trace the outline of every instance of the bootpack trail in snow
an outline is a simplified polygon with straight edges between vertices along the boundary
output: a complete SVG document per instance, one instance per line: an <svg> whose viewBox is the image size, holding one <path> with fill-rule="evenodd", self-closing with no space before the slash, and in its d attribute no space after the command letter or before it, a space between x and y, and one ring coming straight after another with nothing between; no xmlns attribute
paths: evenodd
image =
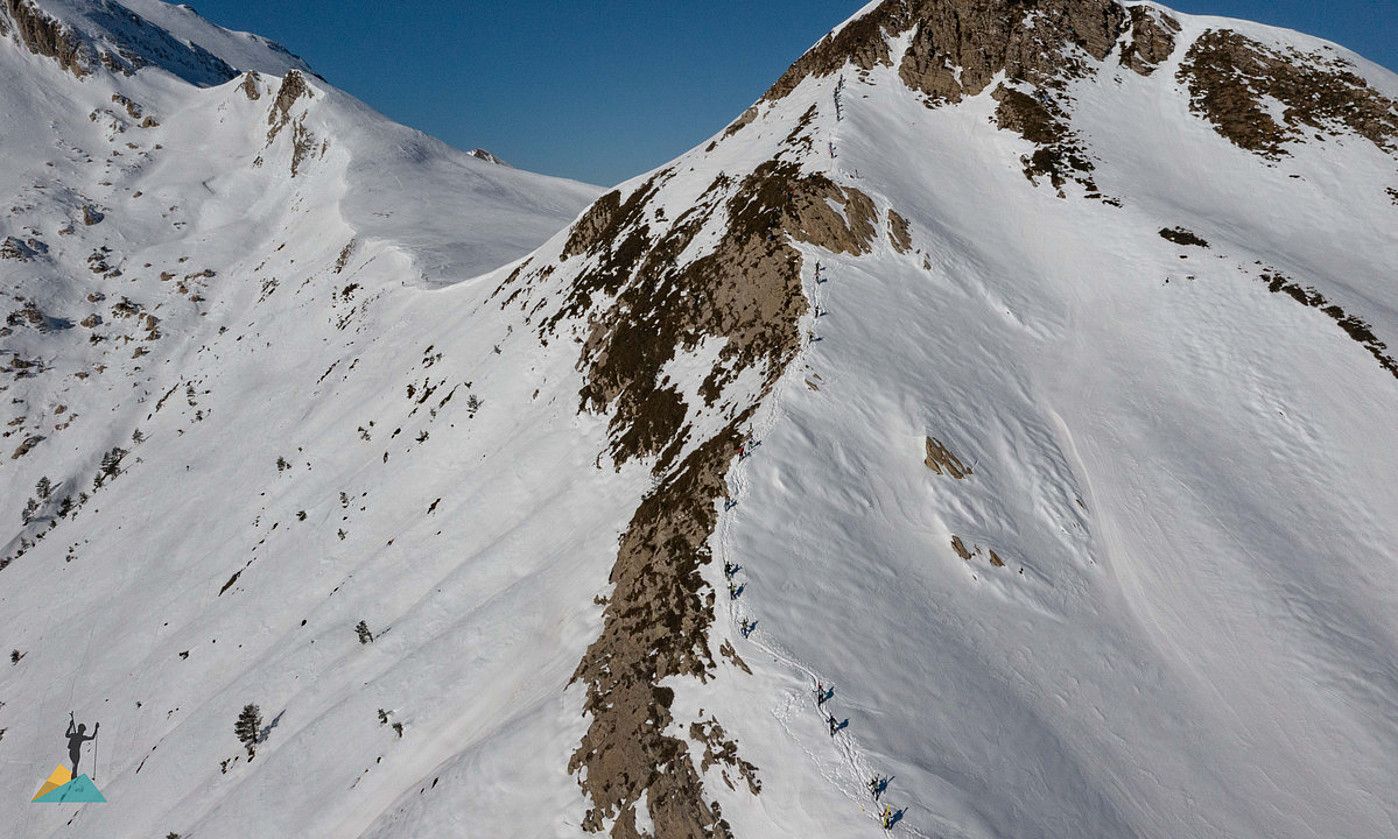
<svg viewBox="0 0 1398 839"><path fill-rule="evenodd" d="M883 817L878 807L869 807L869 778L883 776L871 766L858 746L857 738L849 729L856 724L848 719L830 734L828 748L832 745L840 759L840 767L830 771L819 746L807 745L792 716L799 713L823 720L828 719L830 701L814 697L817 687L826 683L818 667L802 661L780 644L761 636L760 617L745 607L752 597L745 583L738 588L745 596L728 598L727 605L730 626L744 626L748 620L759 621L758 628L741 635L740 639L811 682L811 692L786 695L784 705L773 709L774 716L831 785L879 824ZM816 250L802 245L803 260L815 266L810 281L802 283L812 307L809 324L804 324L801 348L751 424L742 454L734 461L730 481L733 500L741 499L747 486L746 473L760 453L759 448L764 435L779 424L783 416L782 399L788 388L797 387L807 370L814 371L814 366L805 362L815 357L814 346L824 339L816 334L817 321L825 311L826 285L840 280L830 277L830 267L822 263ZM719 556L715 568L740 567L751 559L737 555L729 534L742 508L739 503L723 511L719 531ZM886 832L895 828L920 839L930 838L904 820L907 810L894 808L892 822L881 827ZM832 157L825 172L836 184L842 181L835 151L838 138L832 133L828 139ZM843 84L842 76L834 96L838 115ZM882 796L876 803L888 804ZM734 580L728 579L731 592Z"/></svg>

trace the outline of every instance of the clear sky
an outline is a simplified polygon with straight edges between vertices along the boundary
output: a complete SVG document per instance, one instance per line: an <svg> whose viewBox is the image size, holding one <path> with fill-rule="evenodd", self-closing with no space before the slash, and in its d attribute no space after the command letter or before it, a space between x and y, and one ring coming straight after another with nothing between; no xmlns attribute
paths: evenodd
<svg viewBox="0 0 1398 839"><path fill-rule="evenodd" d="M484 147L520 167L609 186L666 162L718 130L754 101L805 49L864 4L860 0L538 0L190 0L198 12L218 24L267 36L305 58L326 79L391 117L462 148ZM1241 17L1301 30L1334 40L1388 67L1398 67L1398 0L1177 0L1165 3L1181 11Z"/></svg>

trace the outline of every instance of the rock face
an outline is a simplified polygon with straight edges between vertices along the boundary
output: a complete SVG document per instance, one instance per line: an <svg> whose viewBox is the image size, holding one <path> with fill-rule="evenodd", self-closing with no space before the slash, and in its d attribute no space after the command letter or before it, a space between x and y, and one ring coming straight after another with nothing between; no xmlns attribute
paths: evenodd
<svg viewBox="0 0 1398 839"><path fill-rule="evenodd" d="M940 441L928 435L926 439L924 465L939 475L945 474L957 480L963 480L973 474L971 467L965 464Z"/></svg>
<svg viewBox="0 0 1398 839"><path fill-rule="evenodd" d="M1151 75L1158 66L1172 55L1176 45L1176 37L1181 30L1178 20L1163 11L1143 5L1129 7L1131 34L1122 50L1123 62L1142 75Z"/></svg>
<svg viewBox="0 0 1398 839"><path fill-rule="evenodd" d="M312 99L315 95L300 71L290 69L284 77L268 113L267 145L271 145L286 127L290 126L292 149L290 165L290 172L293 178L299 174L304 163L316 152L323 157L329 141L322 141L318 147L316 135L306 126L305 113L293 114L293 109L298 103ZM256 91L256 82L250 74L245 78L242 88L250 99L256 99L249 90Z"/></svg>
<svg viewBox="0 0 1398 839"><path fill-rule="evenodd" d="M998 126L1017 133L1038 147L1037 151L1023 159L1025 175L1032 181L1045 177L1059 192L1068 181L1077 181L1093 194L1098 190L1091 177L1094 166L1083 144L1069 126L1070 116L1055 99L1046 95L1033 95L1002 85L992 93L998 104L995 114Z"/></svg>
<svg viewBox="0 0 1398 839"><path fill-rule="evenodd" d="M72 32L61 25L58 21L39 10L31 0L4 0L4 9L13 23L15 31L20 39L31 52L55 59L62 68L81 78L90 72L89 61L83 53L83 44Z"/></svg>
<svg viewBox="0 0 1398 839"><path fill-rule="evenodd" d="M804 78L829 76L845 68L868 72L876 66L892 66L891 38L910 38L896 69L907 87L925 94L929 105L952 103L983 92L998 74L1006 76L1005 91L1021 87L1053 93L1069 81L1095 73L1097 64L1116 51L1119 63L1142 75L1150 75L1175 52L1181 25L1171 14L1145 4L1126 7L1113 0L887 0L811 48L763 97L768 103L786 97ZM1284 155L1283 143L1297 139L1305 129L1331 134L1339 125L1391 151L1398 133L1398 108L1334 56L1275 51L1231 30L1214 30L1192 43L1177 77L1190 88L1194 111L1210 121L1221 134L1244 148L1272 158ZM1015 130L1031 122L1056 158L1072 157L1062 140L1064 120L1019 100L1002 109L1002 124ZM1031 167L1060 184L1067 170L1087 173L1080 159ZM1263 96L1279 100L1285 110L1280 122L1263 106Z"/></svg>
<svg viewBox="0 0 1398 839"><path fill-rule="evenodd" d="M929 107L952 104L985 91L997 76L1005 79L993 92L998 102L997 122L1041 147L1024 160L1024 172L1031 180L1046 179L1056 190L1073 180L1095 195L1097 188L1091 176L1094 164L1071 128L1071 106L1060 93L1070 80L1089 77L1115 49L1121 64L1142 75L1149 75L1173 52L1179 24L1171 15L1144 5L1127 8L1112 0L887 0L810 49L765 95L764 102L779 101L807 77L827 77L847 67L866 73L877 66L893 67L892 39L909 39L896 69L905 86L922 94ZM741 129L742 120L729 130Z"/></svg>
<svg viewBox="0 0 1398 839"><path fill-rule="evenodd" d="M1220 134L1242 148L1274 160L1287 155L1286 143L1302 140L1306 133L1335 136L1347 129L1391 153L1398 151L1398 103L1380 94L1340 59L1320 53L1275 50L1228 29L1207 31L1189 49L1176 77L1190 89L1192 110L1210 122ZM1269 99L1281 104L1280 117L1264 103Z"/></svg>
<svg viewBox="0 0 1398 839"><path fill-rule="evenodd" d="M239 88L250 101L256 101L260 99L262 95L260 83L261 81L261 75L254 71L249 71L243 74L242 82L240 83Z"/></svg>
<svg viewBox="0 0 1398 839"><path fill-rule="evenodd" d="M887 0L808 51L767 93L767 100L781 99L808 76L829 76L848 65L865 72L878 65L891 66L890 39L912 34L909 45L898 66L900 76L909 87L926 94L930 103L953 103L983 91L1001 71L1011 80L1051 86L1089 71L1088 58L1100 61L1110 53L1124 33L1134 34L1126 47L1129 67L1146 74L1171 52L1176 25L1171 18L1143 9L1130 11L1112 0L1053 0L1026 2L1019 0Z"/></svg>
<svg viewBox="0 0 1398 839"><path fill-rule="evenodd" d="M1123 8L1110 0L1068 0L1064 2L1025 3L1003 0L992 2L929 0L913 8L913 39L899 70L906 85L927 95L932 102L957 102L964 96L979 94L1002 71L1010 80L1023 80L1036 87L1057 85L1066 78L1082 76L1090 70L1086 58L1101 60L1112 50L1127 18Z"/></svg>
<svg viewBox="0 0 1398 839"><path fill-rule="evenodd" d="M268 141L270 142L293 120L292 107L303 99L309 99L312 95L303 75L298 71L292 70L284 76L268 114ZM250 78L245 80L245 86L250 81L255 84ZM248 92L246 86L243 91ZM250 99L255 98L249 95Z"/></svg>

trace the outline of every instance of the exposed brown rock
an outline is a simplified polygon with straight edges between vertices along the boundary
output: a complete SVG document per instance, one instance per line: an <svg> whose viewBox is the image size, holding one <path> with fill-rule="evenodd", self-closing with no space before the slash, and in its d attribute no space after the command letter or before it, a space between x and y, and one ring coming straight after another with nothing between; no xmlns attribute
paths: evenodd
<svg viewBox="0 0 1398 839"><path fill-rule="evenodd" d="M36 254L35 250L23 241L13 236L7 236L0 244L0 259L6 259L20 261L30 261Z"/></svg>
<svg viewBox="0 0 1398 839"><path fill-rule="evenodd" d="M1181 30L1179 22L1168 13L1143 5L1129 8L1131 37L1123 47L1121 58L1122 63L1143 76L1149 76L1166 60L1172 55L1176 44L1176 36Z"/></svg>
<svg viewBox="0 0 1398 839"><path fill-rule="evenodd" d="M1022 160L1026 177L1036 184L1040 177L1046 177L1062 196L1062 187L1072 180L1079 183L1093 195L1098 190L1091 176L1094 167L1081 140L1068 126L1068 115L1051 96L1041 90L1033 96L1001 84L993 94L998 103L995 116L999 127L1018 133L1039 147Z"/></svg>
<svg viewBox="0 0 1398 839"><path fill-rule="evenodd" d="M122 318L126 318L141 317L143 313L143 308L140 304L123 297L118 303L114 304L111 308L113 315Z"/></svg>
<svg viewBox="0 0 1398 839"><path fill-rule="evenodd" d="M292 157L290 164L290 171L293 178L298 175L303 164L315 149L316 136L305 127L303 118L297 118L292 125L292 136L293 140Z"/></svg>
<svg viewBox="0 0 1398 839"><path fill-rule="evenodd" d="M260 75L254 71L247 71L243 76L243 81L239 84L239 88L250 101L255 101L260 99L262 95L260 83L261 79Z"/></svg>
<svg viewBox="0 0 1398 839"><path fill-rule="evenodd" d="M1283 145L1313 136L1339 136L1344 129L1366 138L1391 154L1398 150L1398 104L1373 90L1347 63L1320 53L1302 53L1292 49L1277 51L1231 30L1209 30L1190 47L1176 79L1189 87L1192 111L1209 121L1222 136L1244 149L1274 160L1289 153ZM1279 122L1265 105L1263 96L1276 100L1284 109Z"/></svg>
<svg viewBox="0 0 1398 839"><path fill-rule="evenodd" d="M12 452L11 459L17 459L24 456L46 438L41 435L30 435Z"/></svg>
<svg viewBox="0 0 1398 839"><path fill-rule="evenodd" d="M1172 228L1166 228L1159 231L1159 235L1166 240L1185 246L1193 246L1205 248L1209 248L1209 243L1205 240L1186 228L1178 226Z"/></svg>
<svg viewBox="0 0 1398 839"><path fill-rule="evenodd" d="M912 250L913 245L909 223L906 218L891 208L887 211L888 237L891 244L899 253L907 253Z"/></svg>
<svg viewBox="0 0 1398 839"><path fill-rule="evenodd" d="M480 160L507 168L513 168L507 162L488 150L483 148L475 148L467 152L470 156Z"/></svg>
<svg viewBox="0 0 1398 839"><path fill-rule="evenodd" d="M1124 9L1111 0L1058 0L1054 2L1021 2L1017 0L923 0L909 4L916 8L914 37L900 67L900 76L910 88L924 92L932 102L952 102L984 92L997 74L1004 72L1008 80L1022 80L1036 87L1059 87L1066 79L1084 77L1091 71L1086 58L1101 60L1112 50L1127 19Z"/></svg>
<svg viewBox="0 0 1398 839"><path fill-rule="evenodd" d="M285 127L292 126L292 156L290 166L292 178L298 175L303 164L317 149L317 137L305 127L305 114L292 118L292 107L303 98L310 100L314 95L301 73L293 68L284 76L276 97L268 114L269 129L266 143L271 144ZM322 142L319 146L319 154L323 158L329 143Z"/></svg>
<svg viewBox="0 0 1398 839"><path fill-rule="evenodd" d="M755 105L747 109L735 120L726 128L722 135L725 139L735 134L743 128L752 123L758 115L758 109Z"/></svg>
<svg viewBox="0 0 1398 839"><path fill-rule="evenodd" d="M584 253L606 249L610 254L625 253L643 245L648 228L637 226L647 202L655 193L660 179L669 175L663 172L643 184L623 203L620 192L615 190L598 199L575 224L561 254L563 261ZM630 230L636 237L626 246L616 248L615 241L621 230Z"/></svg>
<svg viewBox="0 0 1398 839"><path fill-rule="evenodd" d="M587 685L588 733L569 762L592 803L582 826L597 833L610 821L612 837L636 838L635 806L644 793L657 836L724 837L732 835L717 806L705 800L701 767L695 767L684 741L666 734L673 694L657 683L674 674L708 680L715 668L708 646L714 599L698 570L712 559L707 543L717 523L716 502L727 494L725 477L753 411L797 354L801 343L799 320L808 309L801 285L801 255L789 242L794 238L837 252L868 253L876 235L876 208L867 196L786 162L771 160L738 182L721 175L685 213L658 231L648 203L670 175L664 171L626 196L614 191L598 201L576 222L563 249L563 260L585 260L554 313L539 324L541 340L556 334L565 320L584 319L581 408L610 414L610 450L615 463L652 456L659 485L645 497L622 538L611 578L615 588L605 608L602 634L590 647L574 677ZM662 372L678 352L692 350L708 337L726 339L724 348L701 393L711 406L743 369L759 370L764 388L747 403L728 406L730 420L713 436L693 442L690 409ZM755 772L720 735L709 747L712 755L757 789ZM723 231L708 254L682 266L677 260L701 230ZM553 268L524 263L495 293L541 281ZM705 726L703 737L720 730Z"/></svg>
<svg viewBox="0 0 1398 839"><path fill-rule="evenodd" d="M12 19L21 42L33 53L53 58L65 70L80 78L89 74L91 70L81 42L75 35L60 23L43 12L30 0L3 0L5 9Z"/></svg>
<svg viewBox="0 0 1398 839"><path fill-rule="evenodd" d="M751 793L756 796L761 790L761 783L757 776L757 767L739 757L737 743L727 738L727 734L717 720L711 717L705 721L692 723L690 727L690 738L696 742L704 744L705 751L701 761L700 772L707 772L712 765L723 765L722 777L731 790L736 788L728 770L734 770L738 777L746 782Z"/></svg>
<svg viewBox="0 0 1398 839"><path fill-rule="evenodd" d="M706 681L714 665L706 646L714 596L711 589L705 597L699 569L711 560L707 541L717 522L716 500L726 494L723 476L740 438L737 422L693 452L641 504L623 536L611 579L615 589L605 613L602 634L589 648L573 678L587 685L586 711L592 718L589 730L570 760L569 772L587 772L579 782L593 803L582 824L588 832L601 832L605 821L614 818L613 839L636 839L635 806L644 793L657 836L701 837L733 835L716 806L705 801L701 776L689 756L686 742L663 733L673 720L670 710L674 692L656 684L666 676L687 675Z"/></svg>
<svg viewBox="0 0 1398 839"><path fill-rule="evenodd" d="M940 441L928 435L926 439L926 456L924 461L925 465L939 475L946 474L958 480L962 480L973 474L971 467L965 465Z"/></svg>
<svg viewBox="0 0 1398 839"><path fill-rule="evenodd" d="M808 76L824 77L832 75L851 63L858 69L867 71L879 65L888 66L892 63L887 37L901 34L909 26L909 13L903 0L888 0L866 14L851 22L836 34L828 35L801 57L764 95L764 101L773 101L786 97Z"/></svg>
<svg viewBox="0 0 1398 839"><path fill-rule="evenodd" d="M588 373L582 396L585 409L597 411L612 409L612 456L619 464L633 457L661 454L656 471L665 471L684 443L679 433L685 414L676 392L658 382L661 369L681 350L694 350L705 336L728 339L716 369L704 384L704 397L711 402L742 368L758 365L771 384L799 345L798 319L807 310L799 279L800 254L786 243L787 235L839 252L866 253L876 233L874 202L856 190L838 186L822 175L801 175L795 164L770 161L753 172L725 202L731 181L720 175L705 195L662 234L652 236L643 210L665 172L640 187L624 201L616 191L601 198L576 224L564 248L565 259L586 253L592 265L571 286L563 306L540 330L548 334L560 320L590 313L593 327L584 345L582 365ZM727 213L723 237L711 253L681 268L674 263L699 231L720 213ZM615 298L606 312L591 311L594 299Z"/></svg>
<svg viewBox="0 0 1398 839"><path fill-rule="evenodd" d="M968 548L962 539L957 536L953 536L951 542L953 550L960 558L969 563L975 558L982 555L982 548L978 545L973 548ZM989 564L995 568L1004 568L1006 564L1002 557L993 549L986 549Z"/></svg>
<svg viewBox="0 0 1398 839"><path fill-rule="evenodd" d="M720 653L736 667L751 675L752 671L746 663L737 652L730 642L726 640L720 645Z"/></svg>
<svg viewBox="0 0 1398 839"><path fill-rule="evenodd" d="M133 100L123 94L115 93L111 97L111 101L122 106L131 118L139 120L142 116L142 107Z"/></svg>
<svg viewBox="0 0 1398 839"><path fill-rule="evenodd" d="M1065 78L1085 76L1091 70L1085 59L1102 60L1110 53L1129 19L1124 8L1111 0L1057 0L1053 2L1025 2L1021 0L887 0L809 50L763 97L769 101L785 97L806 78L830 76L849 65L863 71L893 63L888 39L912 32L912 39L899 67L900 78L911 88L927 95L932 102L953 102L984 91L1002 70L1010 80L1024 80L1036 86L1060 85ZM1139 49L1154 54L1162 48L1149 36Z"/></svg>
<svg viewBox="0 0 1398 839"><path fill-rule="evenodd" d="M283 78L276 97L268 114L269 129L266 140L270 144L282 130L292 121L291 109L296 102L303 98L310 98L312 93L303 76L299 71L293 69L288 71Z"/></svg>
<svg viewBox="0 0 1398 839"><path fill-rule="evenodd" d="M1063 127L1043 101L1021 91L1001 86L994 94L999 103L996 114L999 126L1014 131L1031 142L1045 146L1056 144L1062 141Z"/></svg>
<svg viewBox="0 0 1398 839"><path fill-rule="evenodd" d="M818 113L818 107L814 104L809 107L783 141L783 148L797 152L808 152L812 150L814 145L814 138L810 129L811 125Z"/></svg>
<svg viewBox="0 0 1398 839"><path fill-rule="evenodd" d="M869 252L876 235L876 208L872 200L857 189L839 186L821 175L809 175L792 184L791 197L792 205L785 228L796 238L834 252L857 255ZM831 204L839 206L844 213L835 211Z"/></svg>
<svg viewBox="0 0 1398 839"><path fill-rule="evenodd" d="M357 239L351 239L342 249L337 258L333 270L334 275L342 273L357 243Z"/></svg>

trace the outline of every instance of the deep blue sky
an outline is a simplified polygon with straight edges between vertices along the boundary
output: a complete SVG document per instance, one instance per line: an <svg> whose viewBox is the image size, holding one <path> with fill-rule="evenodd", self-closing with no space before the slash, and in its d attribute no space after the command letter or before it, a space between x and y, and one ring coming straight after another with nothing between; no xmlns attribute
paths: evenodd
<svg viewBox="0 0 1398 839"><path fill-rule="evenodd" d="M226 27L256 32L284 44L334 84L395 119L463 148L482 146L523 168L609 185L664 163L718 130L755 100L807 47L864 4L862 0L503 0L491 4L477 0L190 0L202 15ZM1166 3L1180 11L1241 17L1298 29L1337 41L1386 66L1398 67L1398 0L1178 0Z"/></svg>

